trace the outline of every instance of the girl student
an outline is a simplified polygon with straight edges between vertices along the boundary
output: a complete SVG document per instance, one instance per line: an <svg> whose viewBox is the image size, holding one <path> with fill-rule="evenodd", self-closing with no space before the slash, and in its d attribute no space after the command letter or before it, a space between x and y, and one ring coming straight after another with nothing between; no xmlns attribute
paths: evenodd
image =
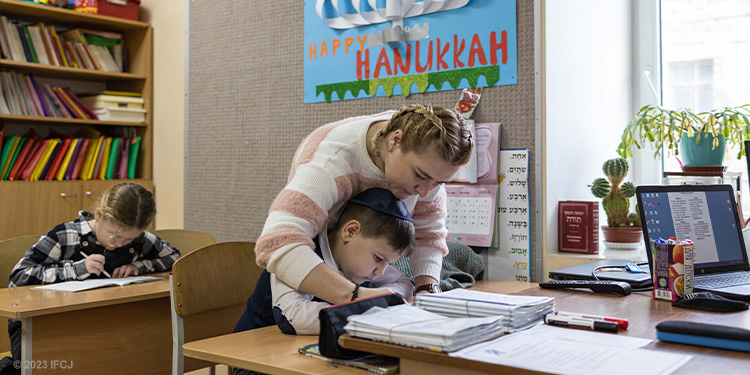
<svg viewBox="0 0 750 375"><path fill-rule="evenodd" d="M474 144L469 126L458 113L440 107L416 104L378 114L344 119L318 128L305 139L296 152L287 184L272 203L267 220L255 248L257 262L286 284L334 304L349 301L357 285L325 265L314 251L313 237L326 226L330 229L337 220L343 206L349 199L363 191L374 187L387 188L399 199L403 200L414 222L416 241L410 260L417 292L439 292L439 278L443 256L447 254L445 219L447 210L444 183L449 181L461 166L468 162ZM364 298L387 292L378 288L358 288L358 298Z"/></svg>
<svg viewBox="0 0 750 375"><path fill-rule="evenodd" d="M104 192L91 211L81 211L75 220L60 224L46 232L35 245L28 249L12 271L8 283L8 287L45 284L104 277L119 278L169 270L180 255L179 251L153 234L144 230L153 220L156 210L152 193L140 185L132 183L122 183L111 187ZM12 360L9 356L0 360L0 374L21 372L13 368L13 360L21 359L21 321L9 320L8 330L11 342Z"/></svg>

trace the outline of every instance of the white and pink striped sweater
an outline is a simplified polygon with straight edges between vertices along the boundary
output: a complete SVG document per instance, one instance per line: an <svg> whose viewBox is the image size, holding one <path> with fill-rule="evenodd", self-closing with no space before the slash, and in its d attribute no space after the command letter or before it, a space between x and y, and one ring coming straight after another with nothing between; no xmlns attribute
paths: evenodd
<svg viewBox="0 0 750 375"><path fill-rule="evenodd" d="M350 118L322 126L311 133L299 147L295 155L288 182L272 203L267 220L255 247L257 262L290 286L296 289L310 272L322 261L314 252L313 238L337 219L344 204L353 196L372 187L387 188L384 173L373 163L368 154L366 136L370 124L377 121L390 119L396 111L389 111L374 115ZM446 196L444 186L440 185L423 198L412 196L404 200L413 218L416 231L416 246L410 258L413 274L432 276L439 280L443 256L447 254L445 219L446 215Z"/></svg>

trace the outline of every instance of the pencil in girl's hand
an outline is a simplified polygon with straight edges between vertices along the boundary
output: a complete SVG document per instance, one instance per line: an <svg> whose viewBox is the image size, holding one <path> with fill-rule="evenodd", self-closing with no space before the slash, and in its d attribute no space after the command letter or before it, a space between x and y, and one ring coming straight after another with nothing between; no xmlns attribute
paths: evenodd
<svg viewBox="0 0 750 375"><path fill-rule="evenodd" d="M103 269L102 272L103 274L109 278L113 278L112 277L108 272ZM88 255L82 251L80 251L80 253L84 258L88 258Z"/></svg>

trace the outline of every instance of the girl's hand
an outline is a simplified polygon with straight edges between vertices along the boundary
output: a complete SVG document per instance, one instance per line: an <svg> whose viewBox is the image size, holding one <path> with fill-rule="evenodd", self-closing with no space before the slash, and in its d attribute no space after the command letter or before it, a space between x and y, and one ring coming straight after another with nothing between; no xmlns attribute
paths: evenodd
<svg viewBox="0 0 750 375"><path fill-rule="evenodd" d="M100 254L91 254L86 257L84 261L88 273L98 275L104 270L105 257Z"/></svg>
<svg viewBox="0 0 750 375"><path fill-rule="evenodd" d="M136 276L140 273L139 272L138 268L130 264L119 267L117 268L116 268L112 274L113 279L114 278L120 278L132 276Z"/></svg>

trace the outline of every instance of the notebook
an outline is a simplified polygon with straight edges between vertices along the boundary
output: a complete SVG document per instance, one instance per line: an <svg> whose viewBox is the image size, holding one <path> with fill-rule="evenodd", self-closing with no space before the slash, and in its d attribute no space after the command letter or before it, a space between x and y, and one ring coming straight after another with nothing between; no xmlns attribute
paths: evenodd
<svg viewBox="0 0 750 375"><path fill-rule="evenodd" d="M691 239L694 244L694 268L695 272L694 291L708 291L733 299L750 300L750 268L740 224L734 190L731 185L676 185L672 186L638 186L636 192L650 267L653 270L654 261L650 242L657 238Z"/></svg>
<svg viewBox="0 0 750 375"><path fill-rule="evenodd" d="M652 280L648 265L641 262L635 262L631 260L615 259L604 260L578 265L549 272L550 279L563 280L596 280L592 273L596 270L596 277L600 280L607 280L628 282L633 289L648 287L652 285ZM630 263L636 263L644 273L634 273L627 270L625 266Z"/></svg>

